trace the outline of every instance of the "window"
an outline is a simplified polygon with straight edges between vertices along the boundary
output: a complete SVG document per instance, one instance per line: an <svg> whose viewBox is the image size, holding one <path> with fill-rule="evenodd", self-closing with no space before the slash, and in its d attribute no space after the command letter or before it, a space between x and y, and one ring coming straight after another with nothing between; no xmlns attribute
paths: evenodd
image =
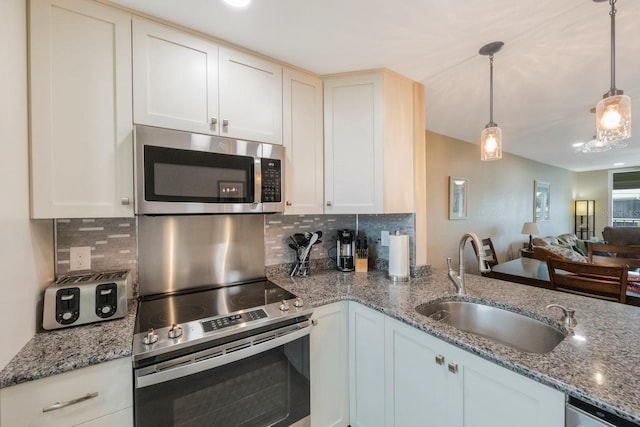
<svg viewBox="0 0 640 427"><path fill-rule="evenodd" d="M635 169L630 169L610 171L610 205L612 209L610 217L610 224L615 227L630 226L640 227L640 168Z"/></svg>

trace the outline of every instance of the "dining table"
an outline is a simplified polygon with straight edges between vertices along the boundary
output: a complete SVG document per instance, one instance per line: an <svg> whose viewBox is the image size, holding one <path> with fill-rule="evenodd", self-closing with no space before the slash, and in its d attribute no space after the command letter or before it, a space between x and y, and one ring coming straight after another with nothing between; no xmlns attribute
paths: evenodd
<svg viewBox="0 0 640 427"><path fill-rule="evenodd" d="M514 259L491 267L491 272L487 276L497 279L515 283L551 289L548 267L545 261L532 258L523 257ZM640 273L636 270L630 270L628 274L628 282L626 304L640 306Z"/></svg>

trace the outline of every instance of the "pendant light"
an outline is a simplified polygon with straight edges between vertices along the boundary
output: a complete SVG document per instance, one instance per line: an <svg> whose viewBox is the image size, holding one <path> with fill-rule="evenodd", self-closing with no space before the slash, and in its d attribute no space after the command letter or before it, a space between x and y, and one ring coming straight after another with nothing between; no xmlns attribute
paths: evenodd
<svg viewBox="0 0 640 427"><path fill-rule="evenodd" d="M611 7L610 15L611 23L611 86L609 91L603 95L603 99L599 101L596 107L596 121L597 139L604 143L612 143L626 139L631 138L631 101L629 96L623 94L623 91L615 88L615 19L616 11L615 6L616 0L608 0ZM607 0L592 0L595 2L603 2Z"/></svg>
<svg viewBox="0 0 640 427"><path fill-rule="evenodd" d="M500 50L505 44L500 41L495 41L484 46L478 51L482 55L489 56L490 62L490 118L489 122L485 127L481 134L481 161L498 160L502 158L502 132L496 123L493 122L493 62L494 54Z"/></svg>

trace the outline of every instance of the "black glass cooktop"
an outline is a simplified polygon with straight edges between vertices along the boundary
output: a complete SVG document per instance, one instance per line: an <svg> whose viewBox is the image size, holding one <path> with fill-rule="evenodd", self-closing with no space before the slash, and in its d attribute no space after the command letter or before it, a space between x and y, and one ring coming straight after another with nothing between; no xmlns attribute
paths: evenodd
<svg viewBox="0 0 640 427"><path fill-rule="evenodd" d="M186 293L155 297L141 301L138 310L135 329L136 334L152 328L157 329L196 320L228 314L243 310L278 302L284 299L293 299L294 295L271 282L265 280L256 282L239 284L212 289L199 290Z"/></svg>

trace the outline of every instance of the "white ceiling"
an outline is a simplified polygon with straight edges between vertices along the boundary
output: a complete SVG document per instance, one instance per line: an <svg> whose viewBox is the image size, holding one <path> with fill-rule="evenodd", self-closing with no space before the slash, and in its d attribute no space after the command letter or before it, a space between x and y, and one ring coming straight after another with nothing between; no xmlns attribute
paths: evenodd
<svg viewBox="0 0 640 427"><path fill-rule="evenodd" d="M621 0L617 1L616 32L616 86L632 98L633 131L627 148L589 154L577 153L572 143L589 140L595 132L595 117L589 111L610 87L610 33L609 4L583 0L443 0L255 0L247 9L234 9L217 0L111 0L116 3L189 27L297 66L322 74L386 67L423 83L426 89L426 122L428 130L477 144L481 130L489 120L489 58L478 54L478 49L488 42L502 40L506 45L494 58L494 120L503 130L504 151L538 161L576 171L611 169L616 162L624 162L624 167L640 166L640 0Z"/></svg>

